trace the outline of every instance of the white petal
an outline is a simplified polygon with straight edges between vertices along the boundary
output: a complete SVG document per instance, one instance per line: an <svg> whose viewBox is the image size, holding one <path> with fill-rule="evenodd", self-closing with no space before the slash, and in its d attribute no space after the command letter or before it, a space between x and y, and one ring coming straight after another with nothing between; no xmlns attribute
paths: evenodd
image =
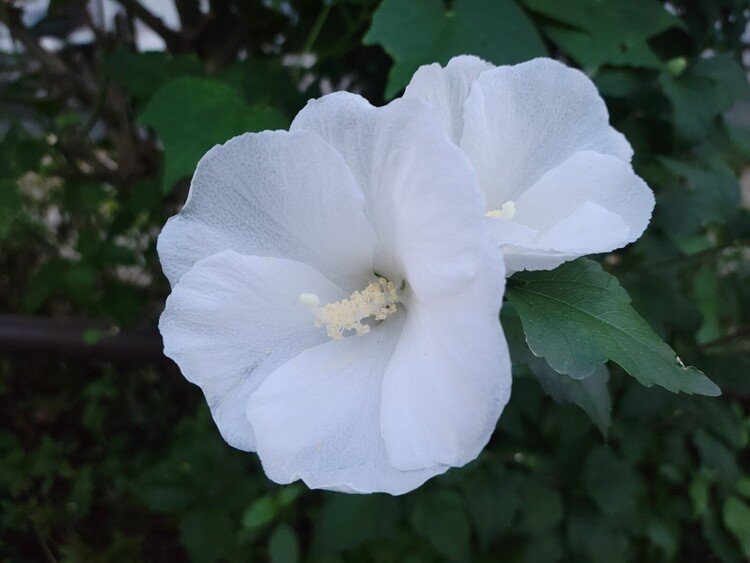
<svg viewBox="0 0 750 563"><path fill-rule="evenodd" d="M549 270L553 269L567 261L572 260L580 256L575 254L566 254L550 249L538 248L538 249L526 247L524 248L508 246L509 247L500 247L504 254L506 269L506 275L509 276L518 271L527 270Z"/></svg>
<svg viewBox="0 0 750 563"><path fill-rule="evenodd" d="M255 450L255 440L253 430L246 416L247 398L271 371L302 351L328 340L325 330L314 326L314 315L299 300L300 293L316 293L324 303L344 298L346 294L310 266L288 260L241 255L230 249L199 261L183 275L167 300L159 325L164 341L165 354L176 362L187 379L202 387L216 423L226 441L238 449Z"/></svg>
<svg viewBox="0 0 750 563"><path fill-rule="evenodd" d="M188 199L181 213L168 221L158 240L158 249L164 270L172 285L198 260L226 249L232 249L244 254L292 259L310 264L331 280L350 291L358 289L372 272L372 254L375 242L372 229L363 213L363 200L346 165L336 151L315 136L305 132L267 131L242 135L212 149L201 159L194 175Z"/></svg>
<svg viewBox="0 0 750 563"><path fill-rule="evenodd" d="M366 211L378 235L374 269L398 285L404 277L415 291L424 297L454 292L464 287L476 273L482 253L482 240L485 234L481 219L485 209L485 201L479 190L470 164L458 148L450 141L433 111L419 101L400 99L376 109L360 96L339 92L311 101L296 117L291 127L293 131L303 129L315 132L341 152L351 169L366 199Z"/></svg>
<svg viewBox="0 0 750 563"><path fill-rule="evenodd" d="M585 254L602 252L598 249L612 249L621 247L628 243L630 228L620 215L611 212L600 205L590 202L585 202L578 208L544 232L537 238L536 243L543 247L554 248L562 251L579 252Z"/></svg>
<svg viewBox="0 0 750 563"><path fill-rule="evenodd" d="M494 255L487 258L472 284L459 294L437 302L416 302L407 304L407 319L401 339L386 372L383 384L382 420L381 426L391 464L402 469L411 469L439 464L461 466L475 458L486 444L510 395L511 369L507 346L498 317L503 295L505 273L501 261Z"/></svg>
<svg viewBox="0 0 750 563"><path fill-rule="evenodd" d="M590 254L594 254L623 246L629 242L630 228L622 217L611 212L599 205L590 202L586 202L554 225L530 241L516 241L498 246L505 257L509 275L518 270L546 270L555 268L566 261Z"/></svg>
<svg viewBox="0 0 750 563"><path fill-rule="evenodd" d="M531 240L497 240L504 254L509 273L520 270L551 269L567 261L584 255L606 252L622 247L638 239L648 225L654 205L654 196L644 181L635 174L630 165L614 157L583 150L548 172L516 201L514 221L538 232L538 236Z"/></svg>
<svg viewBox="0 0 750 563"><path fill-rule="evenodd" d="M460 142L463 130L463 121L464 103L476 78L484 71L495 66L475 56L463 55L451 59L444 69L437 63L420 67L413 76L404 93L404 97L418 99L433 107L451 138L456 143Z"/></svg>
<svg viewBox="0 0 750 563"><path fill-rule="evenodd" d="M649 222L654 205L653 193L644 181L636 175L630 165L611 156L587 151L576 154L557 167L549 171L516 201L515 221L541 231L548 229L587 202L595 203L620 216L630 227L629 242L636 240L642 234Z"/></svg>
<svg viewBox="0 0 750 563"><path fill-rule="evenodd" d="M390 318L363 337L351 336L339 341L332 341L304 352L275 370L251 397L248 414L257 435L258 452L266 474L277 483L289 483L301 478L309 487L359 493L382 492L401 494L412 490L434 475L444 472L448 467L438 466L418 471L399 471L389 464L380 431L380 393L383 373L401 332L404 314L400 313Z"/></svg>
<svg viewBox="0 0 750 563"><path fill-rule="evenodd" d="M518 245L530 243L538 236L538 231L527 226L518 223L512 219L493 218L489 217L484 219L489 235L499 245Z"/></svg>
<svg viewBox="0 0 750 563"><path fill-rule="evenodd" d="M625 137L610 126L607 109L592 82L581 72L550 59L536 59L519 65L498 67L484 72L478 77L465 103L464 126L461 146L475 166L479 183L486 195L490 208L498 208L506 201L515 200L545 173L580 151L589 150L612 155L626 162L632 157L632 150Z"/></svg>

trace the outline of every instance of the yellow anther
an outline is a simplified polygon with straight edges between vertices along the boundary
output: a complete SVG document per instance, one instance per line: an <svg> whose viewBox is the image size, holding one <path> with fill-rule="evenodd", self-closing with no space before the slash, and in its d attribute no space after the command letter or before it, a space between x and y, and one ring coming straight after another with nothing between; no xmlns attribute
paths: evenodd
<svg viewBox="0 0 750 563"><path fill-rule="evenodd" d="M316 294L304 293L299 296L299 300L311 310L316 317L315 326L320 327L325 326L329 337L335 340L341 339L345 331L352 330L358 335L367 334L370 330L370 326L361 322L366 319L371 317L375 320L382 321L397 311L398 294L393 283L383 278L378 278L378 280L369 284L364 290L354 292L349 298L320 307L320 299Z"/></svg>
<svg viewBox="0 0 750 563"><path fill-rule="evenodd" d="M507 219L511 219L515 216L516 210L515 202L511 201L506 201L508 202L503 203L500 209L490 210L486 212L486 216L492 218Z"/></svg>

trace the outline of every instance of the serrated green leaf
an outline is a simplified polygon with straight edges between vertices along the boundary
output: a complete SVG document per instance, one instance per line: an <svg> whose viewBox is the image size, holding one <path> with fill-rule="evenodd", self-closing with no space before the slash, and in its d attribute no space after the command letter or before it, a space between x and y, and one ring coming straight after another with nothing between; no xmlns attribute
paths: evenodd
<svg viewBox="0 0 750 563"><path fill-rule="evenodd" d="M681 136L692 141L705 137L715 117L729 109L737 101L750 99L750 87L739 64L729 53L704 59L699 59L684 72L677 76L664 72L658 80L672 106L675 127Z"/></svg>
<svg viewBox="0 0 750 563"><path fill-rule="evenodd" d="M629 296L614 277L604 272L596 262L584 258L564 264L553 271L521 272L512 277L506 294L520 316L530 349L538 356L545 358L552 368L561 373L580 376L592 373L596 367L608 360L613 360L645 386L659 385L669 390L715 396L720 394L718 387L697 369L683 366L669 346L661 340L631 306Z"/></svg>
<svg viewBox="0 0 750 563"><path fill-rule="evenodd" d="M170 81L183 76L200 76L204 72L199 58L193 54L187 55L172 55L164 51L134 52L120 49L113 52L107 59L104 66L105 75L115 83L125 88L141 102L147 101L160 87Z"/></svg>
<svg viewBox="0 0 750 563"><path fill-rule="evenodd" d="M741 197L740 187L734 172L724 165L696 164L665 158L659 160L671 177L671 181L662 192L655 213L654 220L672 239L681 241L697 234L707 225L727 222L738 213Z"/></svg>
<svg viewBox="0 0 750 563"><path fill-rule="evenodd" d="M385 96L391 98L404 88L420 65L436 62L444 65L451 57L464 54L473 54L496 64L512 64L547 54L546 50L535 28L520 8L511 0L456 0L450 9L446 10L442 0L385 0L374 14L371 27L364 38L365 44L380 44L394 59Z"/></svg>
<svg viewBox="0 0 750 563"><path fill-rule="evenodd" d="M524 4L532 11L558 22L544 26L543 32L564 51L583 65L594 67L605 64L634 66L651 68L658 67L662 64L647 43L648 39L672 27L682 27L681 21L665 10L661 4L652 0L609 0L605 2L598 0L524 0Z"/></svg>
<svg viewBox="0 0 750 563"><path fill-rule="evenodd" d="M158 89L139 118L140 123L155 128L164 147L165 159L163 185L164 191L169 191L177 180L192 174L200 158L212 147L244 132L283 128L288 125L288 121L279 111L264 104L249 107L233 88L219 81L205 78L179 78Z"/></svg>
<svg viewBox="0 0 750 563"><path fill-rule="evenodd" d="M611 400L607 384L610 376L605 365L598 366L593 373L584 378L576 379L566 374L561 374L551 368L545 360L534 355L527 346L520 318L511 304L506 304L501 311L501 319L513 362L521 362L526 365L539 382L545 392L556 402L562 404L569 403L577 405L585 411L605 438L611 421Z"/></svg>

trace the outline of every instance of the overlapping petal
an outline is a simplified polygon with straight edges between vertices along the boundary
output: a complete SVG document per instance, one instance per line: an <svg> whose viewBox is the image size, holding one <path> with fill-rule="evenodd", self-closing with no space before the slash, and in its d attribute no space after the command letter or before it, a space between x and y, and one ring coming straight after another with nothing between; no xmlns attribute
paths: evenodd
<svg viewBox="0 0 750 563"><path fill-rule="evenodd" d="M517 65L482 69L482 62L473 57L456 57L444 69L436 65L422 67L415 75L404 96L422 100L431 105L473 164L490 209L499 209L507 202L514 202L516 213L512 219L492 219L486 222L491 237L499 243L505 255L508 273L522 269L548 269L582 255L613 250L636 240L644 231L653 210L653 195L644 182L636 176L629 165L632 150L626 139L609 125L608 112L594 85L583 73L550 59L537 59ZM472 76L477 78L467 87Z"/></svg>
<svg viewBox="0 0 750 563"><path fill-rule="evenodd" d="M518 198L513 223L522 225L537 232L535 237L522 240L502 237L502 233L496 235L496 240L503 250L510 270L527 269L531 270L555 267L564 261L585 255L610 251L624 246L638 239L648 225L655 202L653 194L644 181L635 174L630 165L614 157L583 150L548 172ZM501 223L506 220L493 219L491 221Z"/></svg>
<svg viewBox="0 0 750 563"><path fill-rule="evenodd" d="M502 302L505 274L502 262L496 258L497 249L487 254L474 281L462 292L448 299L429 302L414 300L407 305L408 312L402 336L385 373L382 392L381 427L390 461L396 467L407 470L439 464L461 466L475 458L489 440L499 417L510 396L511 370L507 346L499 322L498 313Z"/></svg>
<svg viewBox="0 0 750 563"><path fill-rule="evenodd" d="M592 82L581 72L550 59L537 59L518 65L497 67L480 75L466 100L464 108L464 127L461 146L474 165L481 186L492 208L510 200L516 200L544 174L580 151L593 151L614 156L629 163L633 151L624 136L610 126L607 108Z"/></svg>
<svg viewBox="0 0 750 563"><path fill-rule="evenodd" d="M398 285L405 277L415 291L423 296L448 294L462 289L474 276L479 266L482 249L480 241L485 235L482 223L476 219L484 212L485 204L468 160L449 139L431 110L425 104L412 100L397 100L381 108L375 108L360 96L341 92L310 101L294 120L291 131L311 130L337 149L344 157L365 197L367 213L378 237L374 263L376 271Z"/></svg>
<svg viewBox="0 0 750 563"><path fill-rule="evenodd" d="M487 442L510 393L510 364L498 317L504 286L502 257L494 245L490 252L483 216L486 206L469 160L449 138L433 111L419 101L401 100L377 109L356 95L336 94L308 104L295 121L291 131L242 136L210 151L198 167L184 211L168 223L159 241L160 257L174 287L160 324L167 354L178 362L185 376L202 387L223 437L238 448L257 451L268 476L283 484L302 478L310 487L353 492L407 493L431 477L475 458ZM323 306L347 298L353 290L377 291L368 287L378 274L393 282L400 298L397 313L372 321L369 333L330 341L325 328L315 324ZM330 326L352 326L363 310L346 308L348 301L325 309Z"/></svg>
<svg viewBox="0 0 750 563"><path fill-rule="evenodd" d="M181 277L168 299L159 326L164 342L165 354L177 363L185 377L202 388L217 425L227 443L244 450L255 450L255 435L245 413L249 397L270 372L304 350L328 341L325 331L315 327L313 314L298 300L302 292L312 292L331 302L345 297L346 293L308 265L284 259L242 255L230 249L199 261Z"/></svg>
<svg viewBox="0 0 750 563"><path fill-rule="evenodd" d="M446 465L420 466L416 471L401 471L390 464L380 430L381 404L381 386L385 369L400 338L405 316L403 311L363 337L351 337L338 341L331 341L305 351L273 372L251 397L247 414L256 431L258 450L266 474L277 483L289 483L301 478L309 487L357 493L382 492L401 494L417 487L429 478L448 469Z"/></svg>
<svg viewBox="0 0 750 563"><path fill-rule="evenodd" d="M227 249L232 249L247 255L270 256L302 261L316 268L329 279L350 291L361 286L371 269L375 237L363 211L363 199L346 164L338 153L316 136L303 132L267 131L242 135L210 150L201 160L193 178L188 199L181 213L168 221L158 240L158 249L163 268L172 285L198 260Z"/></svg>
<svg viewBox="0 0 750 563"><path fill-rule="evenodd" d="M475 81L481 73L495 66L475 56L465 55L452 58L444 68L437 63L422 66L416 71L405 91L404 97L421 100L433 107L452 140L457 144L461 141L463 130L464 103L470 92Z"/></svg>

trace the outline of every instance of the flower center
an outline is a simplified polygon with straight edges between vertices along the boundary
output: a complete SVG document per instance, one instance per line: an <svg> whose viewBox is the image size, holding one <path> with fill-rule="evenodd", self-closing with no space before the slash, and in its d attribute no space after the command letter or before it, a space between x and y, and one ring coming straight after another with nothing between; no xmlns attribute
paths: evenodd
<svg viewBox="0 0 750 563"><path fill-rule="evenodd" d="M511 201L507 201L503 203L500 209L490 210L486 212L486 216L491 218L504 219L511 219L515 216L516 210L515 202Z"/></svg>
<svg viewBox="0 0 750 563"><path fill-rule="evenodd" d="M351 330L360 336L366 334L370 331L370 326L361 322L370 318L378 321L382 321L396 312L399 296L393 283L380 276L377 281L370 283L363 291L356 291L347 299L320 306L320 299L316 294L304 293L299 296L299 300L311 310L316 317L315 326L320 327L325 326L329 337L335 340L343 339L344 331Z"/></svg>

